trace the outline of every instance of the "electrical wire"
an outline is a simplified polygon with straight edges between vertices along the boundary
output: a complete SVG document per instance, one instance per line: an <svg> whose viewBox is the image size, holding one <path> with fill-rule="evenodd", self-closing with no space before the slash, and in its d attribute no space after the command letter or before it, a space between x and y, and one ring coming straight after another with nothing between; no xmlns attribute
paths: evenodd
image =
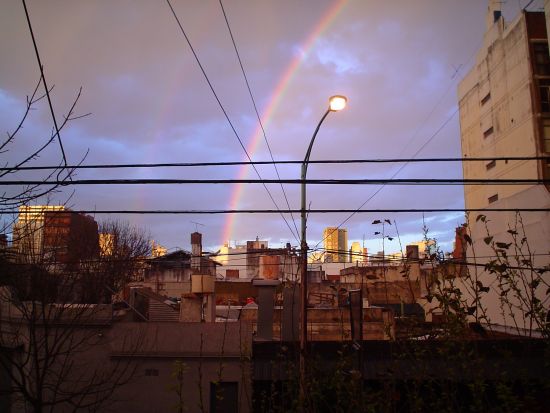
<svg viewBox="0 0 550 413"><path fill-rule="evenodd" d="M413 178L401 179L307 179L303 180L299 179L154 179L133 178L135 179L86 179L74 180L62 184L66 186L85 185L146 185L199 184L277 184L281 182L289 184L300 184L304 183L312 185L422 185L518 185L546 184L550 183L550 179L525 179L521 178L513 179L438 179L434 178L424 179L415 179ZM58 181L22 180L0 180L0 185L10 186L23 185L59 185ZM285 212L277 208L281 213Z"/></svg>
<svg viewBox="0 0 550 413"><path fill-rule="evenodd" d="M68 211L48 211L48 213L56 214L54 213L71 212L81 214L129 214L152 215L187 215L191 214L204 215L231 214L277 214L282 211L273 209L238 209L202 210L154 210L150 209L142 210L136 209L132 210L82 209L75 209ZM487 213L494 212L549 212L550 208L439 208L425 208L421 209L364 209L355 212L360 213L378 214L381 213L419 213L428 212L437 213L460 212L483 212ZM348 213L354 211L354 209L311 209L307 212L314 214L341 213ZM10 215L20 213L16 208L9 210L1 210L0 215ZM290 211L283 211L285 213L298 213L301 209L295 209Z"/></svg>
<svg viewBox="0 0 550 413"><path fill-rule="evenodd" d="M22 0L23 5L26 17L32 40L35 52L41 75L42 80L44 87L46 96L50 110L56 133L60 147L64 163L65 168L67 168L67 160L60 133L60 130L58 126L50 95L50 91L49 90L44 72L44 67L41 61L36 41L32 27L31 23L30 18L25 0ZM71 178L69 174L69 179Z"/></svg>
<svg viewBox="0 0 550 413"><path fill-rule="evenodd" d="M316 247L334 232L351 219L360 210L369 202L380 192L381 192L387 184L384 183L369 197L353 212L346 218L336 226L334 230L329 233L329 234L316 244L315 248ZM450 121L454 117L458 111L458 107L443 123L436 131L415 153L412 158L413 158L430 142L436 137L439 133ZM400 167L394 174L393 173L390 179L395 178L408 164L408 162Z"/></svg>
<svg viewBox="0 0 550 413"><path fill-rule="evenodd" d="M236 166L251 165L294 164L302 165L304 160L282 160L280 161L238 161L216 162L165 163L146 163L124 164L103 164L81 165L69 165L66 167L73 170L88 169L110 169L133 168L156 168L181 167ZM400 163L451 162L470 162L493 161L501 161L550 160L550 156L543 156L523 157L512 156L508 157L444 158L435 158L399 159L395 158L381 159L362 159L310 160L307 164L353 164L386 163ZM39 170L58 169L60 166L26 166L24 167L0 167L0 171L26 171Z"/></svg>
<svg viewBox="0 0 550 413"><path fill-rule="evenodd" d="M449 259L409 258L405 257L403 252L403 258L398 258L391 254L377 255L379 254L362 254L354 253L353 256L360 256L368 259L367 263L371 264L382 260L387 264L423 264L436 263L442 265L451 264L484 267L487 267L487 263L480 263L468 261L468 258L464 259ZM130 262L133 263L147 263L154 265L153 263L160 263L170 261L169 254L157 257L125 257L119 258L107 255L102 257L73 260L68 260L60 261L57 263L70 264L90 264L101 263L106 264ZM235 253L220 254L203 253L202 258L214 261L216 256L220 257L240 255L248 256L252 255L256 258L267 257L275 255L285 255L285 257L294 257L299 260L299 256L292 252L285 254L286 248L281 248L279 253L266 253L262 254L257 250ZM544 273L550 271L549 267L536 267L526 266L506 265L506 269L529 270ZM356 268L356 262L320 262L318 263L307 263L315 265L338 264L350 264L348 268ZM299 264L299 261L284 264L278 263L262 263L263 266L291 266L294 264ZM22 266L35 265L40 263L13 261L9 265L18 266ZM349 251L326 249L319 249L328 253L343 254L350 255ZM249 264L217 264L221 267L249 267ZM186 263L191 263L192 253L183 250L179 250L189 255L189 259L183 260L174 259L174 261L182 261ZM379 265L365 265L358 268L378 269ZM489 255L475 258L495 259L500 257L497 255ZM16 255L25 257L25 253L14 251L15 256ZM533 254L533 256L550 256L550 253L542 254ZM233 261L242 261L244 258L233 259Z"/></svg>
<svg viewBox="0 0 550 413"><path fill-rule="evenodd" d="M181 23L180 20L171 4L170 0L166 0L167 3L189 47L211 91L213 95L224 115L230 127L249 161L253 162L248 152L227 113L212 84L206 72ZM264 183L264 187L277 210L281 210L280 209L268 188ZM298 239L287 220L281 212L280 214L289 229L295 238ZM254 164L252 166L259 179L262 179L260 174Z"/></svg>
<svg viewBox="0 0 550 413"><path fill-rule="evenodd" d="M225 9L224 9L222 0L219 0L219 2L234 49L246 84L247 89L253 105L255 113L270 155L278 179L281 180L279 172L266 134L263 123L259 114L258 108L248 80L234 37L231 29ZM279 183L284 196L289 211L291 209L285 189L282 182ZM296 232L296 236L298 236L299 232L293 215L291 212L291 218Z"/></svg>
<svg viewBox="0 0 550 413"><path fill-rule="evenodd" d="M454 83L453 80L458 76L456 76L462 68L460 65L455 74L451 79L449 86L448 86L424 120L415 131L409 141L409 143L413 141L435 111L449 92ZM451 120L459 110L458 106L455 111L450 115L436 131L415 153L412 157L413 158L430 142L436 137L439 133ZM385 186L384 185L376 191L359 206L356 210L360 210L378 194ZM482 41L472 52L467 59L465 64L468 64L473 58L483 43ZM351 219L357 212L351 214L338 225L335 230L339 229L343 225ZM390 177L393 178L409 163L404 164L397 172ZM323 242L326 237L317 243L315 247L319 246L321 242ZM331 235L333 231L327 235L327 237Z"/></svg>
<svg viewBox="0 0 550 413"><path fill-rule="evenodd" d="M450 121L456 114L459 110L459 106L452 114L451 114L431 137L417 150L413 156L413 158L429 144ZM362 208L378 194L385 186L385 184L374 193L362 204L357 208L358 210ZM351 213L348 217L337 226L335 230L339 229L343 225L351 219L355 214ZM435 106L432 110L428 116L428 119L450 89L450 85L449 87L444 93L442 97ZM490 69L489 75L493 73L504 62L504 58L502 60ZM393 178L410 162L408 162L400 167L398 171L390 177ZM528 120L527 117L519 123L512 128L517 128ZM472 59L476 52L473 52L467 62ZM321 244L320 243L324 241L324 239L317 243L315 247ZM331 233L327 234L327 237L331 235L332 231ZM479 50L478 46L475 50ZM418 132L419 128L415 133Z"/></svg>

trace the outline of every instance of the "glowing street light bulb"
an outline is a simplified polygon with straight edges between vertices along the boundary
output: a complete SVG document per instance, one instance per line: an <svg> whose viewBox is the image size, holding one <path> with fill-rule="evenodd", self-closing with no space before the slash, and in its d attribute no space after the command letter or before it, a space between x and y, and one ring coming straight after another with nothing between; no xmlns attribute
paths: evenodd
<svg viewBox="0 0 550 413"><path fill-rule="evenodd" d="M347 98L344 96L340 95L336 95L329 98L329 107L330 111L339 111L345 108L345 107L347 103Z"/></svg>

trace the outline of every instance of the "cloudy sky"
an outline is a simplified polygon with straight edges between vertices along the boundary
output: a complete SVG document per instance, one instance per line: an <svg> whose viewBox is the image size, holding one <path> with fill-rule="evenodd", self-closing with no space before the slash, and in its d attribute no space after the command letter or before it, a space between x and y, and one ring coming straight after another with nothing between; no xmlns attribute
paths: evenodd
<svg viewBox="0 0 550 413"><path fill-rule="evenodd" d="M385 2L366 0L223 0L223 5L275 160L302 160L311 136L326 108L329 95L346 94L350 103L343 112L329 114L317 137L311 159L347 159L460 157L460 141L456 92L457 84L473 64L484 35L486 0L406 0ZM91 115L71 122L61 133L69 163L97 164L247 161L236 134L256 162L270 160L267 144L258 129L258 121L218 0L172 0L172 5L235 131L234 132L215 98L165 0L100 1L28 0L27 5L52 97L56 115L61 120L82 86L82 94L75 113ZM265 188L257 184L237 185L118 185L76 186L58 194L49 202L63 203L74 189L67 205L76 210L152 210L276 209ZM260 236L274 246L288 242L298 246L293 220L287 213L288 227L279 214L263 215L123 215L111 216L146 228L154 239L168 248L189 248L190 233L196 228L204 234L203 245L214 250L225 241L240 242ZM26 98L39 79L39 71L22 3L14 0L0 3L0 133L14 130L24 110ZM355 209L367 201L363 209L440 208L463 208L463 189L459 186L309 186L307 203L314 209ZM402 244L422 239L422 214L359 213L348 219L349 214L310 214L307 237L311 248L321 241L323 228L344 223L351 241L364 239L371 252L381 249L373 219L395 219ZM74 179L146 178L219 179L258 178L250 167L233 167L79 170ZM53 126L45 100L36 106L9 151L0 154L1 163L11 163L45 142ZM309 169L309 178L391 178L403 164L313 165ZM460 163L419 163L405 165L396 178L462 178ZM446 250L451 250L455 227L463 222L463 213L443 214L425 213L424 221ZM59 147L55 144L32 165L50 165L60 162ZM510 0L504 4L504 16L510 21L529 0ZM300 186L284 185L290 207L300 207ZM299 165L280 165L280 177L294 180L300 176ZM267 186L279 209L287 208L280 185ZM272 165L257 167L262 178L278 178ZM531 3L529 10L541 9L542 0ZM397 240L385 248L399 250ZM110 217L97 213L97 221ZM394 225L386 232L397 235ZM300 216L294 215L298 230Z"/></svg>

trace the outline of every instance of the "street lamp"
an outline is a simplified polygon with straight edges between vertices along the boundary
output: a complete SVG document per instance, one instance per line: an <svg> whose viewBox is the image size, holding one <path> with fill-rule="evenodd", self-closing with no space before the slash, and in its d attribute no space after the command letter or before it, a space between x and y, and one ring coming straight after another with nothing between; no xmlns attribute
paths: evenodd
<svg viewBox="0 0 550 413"><path fill-rule="evenodd" d="M336 112L344 109L347 103L347 97L340 95L336 95L329 98L329 106L317 125L310 142L301 169L301 261L301 318L300 341L300 360L301 384L301 395L304 396L305 388L305 356L307 348L307 286L308 282L307 273L307 254L308 248L306 238L306 177L308 164L313 144L321 125L330 112Z"/></svg>

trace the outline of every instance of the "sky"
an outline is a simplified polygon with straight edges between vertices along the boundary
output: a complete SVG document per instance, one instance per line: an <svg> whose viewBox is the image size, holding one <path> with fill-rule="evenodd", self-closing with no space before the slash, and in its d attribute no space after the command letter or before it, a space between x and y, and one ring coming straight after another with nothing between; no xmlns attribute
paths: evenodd
<svg viewBox="0 0 550 413"><path fill-rule="evenodd" d="M223 0L223 5L274 160L302 160L316 125L327 108L329 95L347 95L349 105L342 112L330 113L319 130L312 153L311 160L461 157L456 86L472 66L483 38L487 0L406 0L386 2L363 0ZM122 164L248 161L237 135L254 161L270 161L270 155L255 112L218 0L172 0L172 5L230 122L230 126L165 0L135 0L98 1L27 0L28 9L57 119L62 119L82 87L75 114L87 116L69 122L61 134L69 164ZM75 210L159 210L288 209L280 185L268 185L271 197L261 184L220 184L216 185L102 185L69 187L38 203L65 204ZM95 215L97 221L116 218L145 229L152 239L170 249L190 249L190 233L197 230L203 234L203 248L215 251L223 242L239 243L259 237L274 246L299 244L300 215L286 215L288 226L279 214L199 215ZM393 221L384 231L395 240L385 240L385 251L397 251L407 243L422 240L424 223L446 252L451 250L455 227L464 222L464 213L359 213L309 214L307 242L311 248L319 247L324 227L341 225L348 230L349 241L361 241L372 253L383 249L375 219ZM0 133L13 132L23 113L26 100L39 79L39 70L22 3L15 0L0 2ZM313 209L356 209L366 202L363 209L464 208L462 186L439 186L307 185L307 204ZM254 179L258 177L250 166L78 170L73 179L156 178L197 179ZM54 126L45 101L41 101L34 109L11 146L0 154L2 164L11 164L45 142ZM311 164L308 179L391 178L403 164ZM461 163L407 163L395 178L462 178ZM31 165L50 165L60 163L59 145L52 145ZM511 21L529 0L509 0L503 4L504 18ZM300 208L300 185L283 186L291 209ZM279 165L280 178L299 179L300 165ZM257 169L263 179L277 179L273 165L261 165ZM532 1L528 10L540 10L543 0ZM21 179L31 175L19 173L8 179Z"/></svg>

